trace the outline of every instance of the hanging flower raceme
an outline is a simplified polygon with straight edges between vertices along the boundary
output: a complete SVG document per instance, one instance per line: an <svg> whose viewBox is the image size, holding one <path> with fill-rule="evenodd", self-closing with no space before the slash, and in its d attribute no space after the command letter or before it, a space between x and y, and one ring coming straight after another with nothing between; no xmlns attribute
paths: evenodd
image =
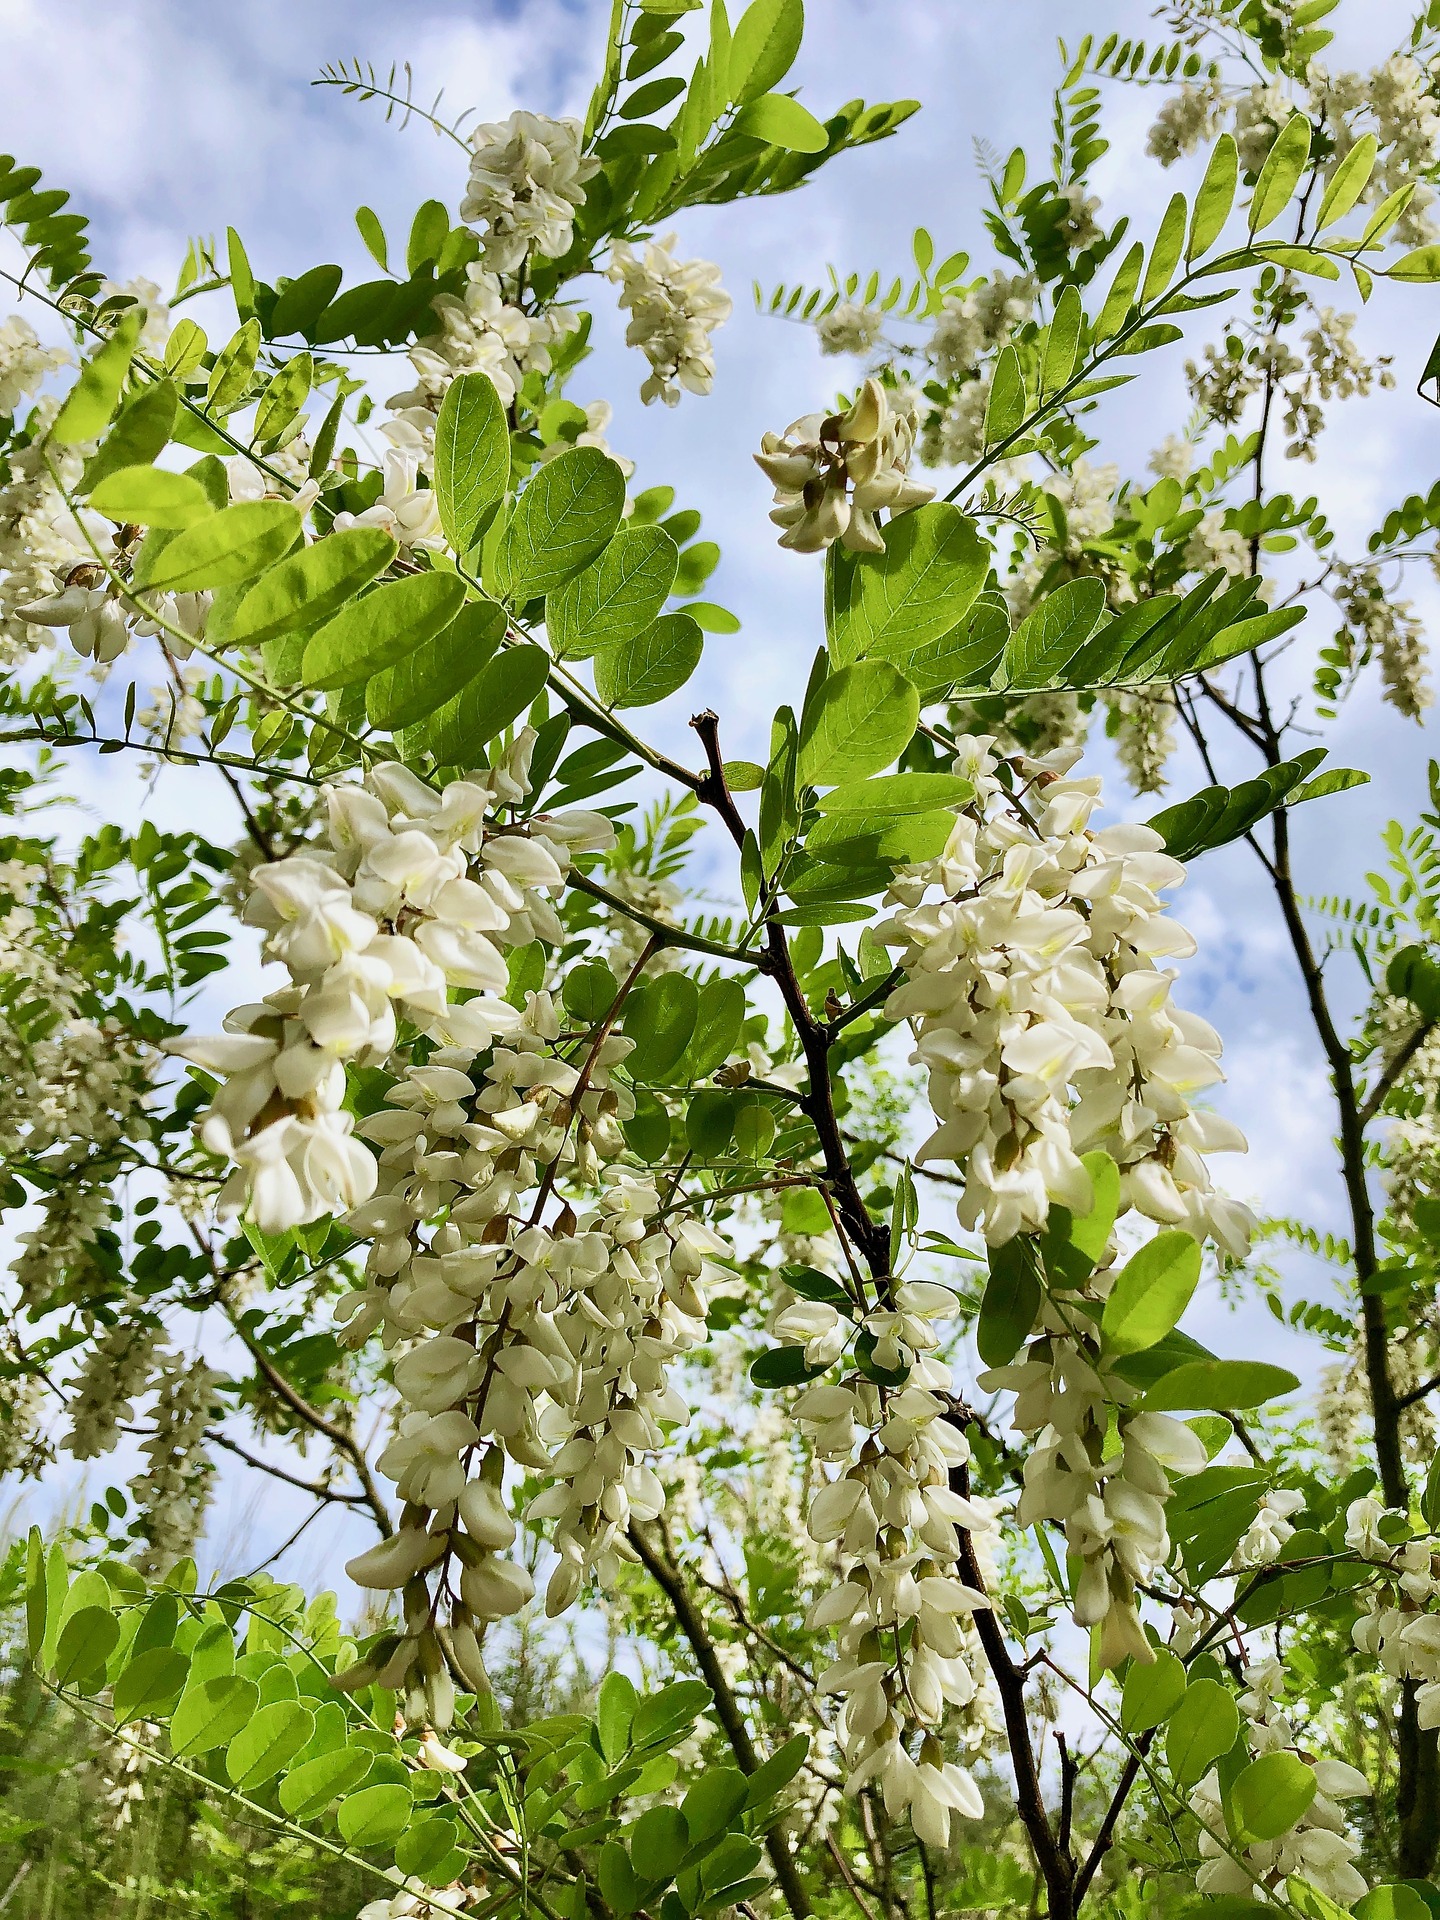
<svg viewBox="0 0 1440 1920"><path fill-rule="evenodd" d="M1440 1558L1432 1539L1385 1538L1406 1532L1402 1521L1374 1499L1367 1497L1353 1501L1347 1510L1346 1544L1351 1550L1383 1572L1385 1579L1364 1589L1361 1614L1351 1631L1355 1646L1394 1679L1415 1683L1418 1724L1424 1731L1440 1727Z"/></svg>
<svg viewBox="0 0 1440 1920"><path fill-rule="evenodd" d="M661 398L670 407L678 403L682 389L698 394L709 394L716 370L709 336L732 312L731 298L721 289L719 267L702 259L679 261L674 256L675 235L647 244L640 256L624 241L613 244L607 275L621 285L620 306L632 313L626 336L628 344L642 348L653 370L640 389L645 404Z"/></svg>
<svg viewBox="0 0 1440 1920"><path fill-rule="evenodd" d="M884 510L895 515L931 499L935 490L910 479L907 472L915 440L916 406L907 389L887 389L869 378L852 406L844 414L812 414L794 422L783 435L767 432L755 460L776 489L771 521L784 529L779 545L801 552L820 552L838 539L851 551L882 552L885 544L875 515Z"/></svg>
<svg viewBox="0 0 1440 1920"><path fill-rule="evenodd" d="M585 202L584 183L599 170L599 158L581 152L582 126L577 119L558 120L519 109L504 122L483 124L474 129L468 188L460 208L461 218L484 228L483 265L498 275L517 273L531 253L555 259L568 251L573 239L575 210Z"/></svg>

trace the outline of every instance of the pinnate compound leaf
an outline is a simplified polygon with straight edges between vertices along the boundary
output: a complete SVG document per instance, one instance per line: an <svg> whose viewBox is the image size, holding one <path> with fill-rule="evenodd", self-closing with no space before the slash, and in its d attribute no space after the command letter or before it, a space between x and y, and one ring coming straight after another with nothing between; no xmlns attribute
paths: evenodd
<svg viewBox="0 0 1440 1920"><path fill-rule="evenodd" d="M813 700L807 700L800 731L798 771L802 785L827 786L859 779L883 770L897 759L912 738L919 718L919 697L913 684L889 662L864 660L843 668L825 680Z"/></svg>
<svg viewBox="0 0 1440 1920"><path fill-rule="evenodd" d="M1224 1794L1224 1811L1232 1839L1242 1848L1278 1838L1301 1820L1315 1798L1317 1783L1314 1771L1296 1755L1282 1750L1262 1754L1244 1767Z"/></svg>
<svg viewBox="0 0 1440 1920"><path fill-rule="evenodd" d="M294 507L283 501L262 500L233 504L180 532L137 569L135 586L160 591L186 592L237 585L257 575L288 552L300 537L302 520Z"/></svg>
<svg viewBox="0 0 1440 1920"><path fill-rule="evenodd" d="M241 599L229 623L225 637L236 644L257 645L287 632L318 626L332 616L390 564L397 550L394 540L380 528L356 527L329 535L285 558L257 579Z"/></svg>
<svg viewBox="0 0 1440 1920"><path fill-rule="evenodd" d="M366 680L438 634L458 615L466 587L454 574L433 571L382 584L362 598L352 601L309 638L303 658L302 675L305 685L325 692Z"/></svg>
<svg viewBox="0 0 1440 1920"><path fill-rule="evenodd" d="M84 365L51 426L50 436L57 444L70 445L96 439L103 432L114 411L139 340L144 315L137 309L124 313L111 336Z"/></svg>
<svg viewBox="0 0 1440 1920"><path fill-rule="evenodd" d="M1150 1387L1142 1404L1145 1411L1209 1410L1224 1411L1253 1407L1297 1390L1300 1382L1293 1373L1268 1363L1253 1361L1191 1360L1171 1369Z"/></svg>
<svg viewBox="0 0 1440 1920"><path fill-rule="evenodd" d="M645 631L598 654L595 665L596 690L602 702L617 709L651 706L684 686L700 663L704 643L700 628L690 616L677 611L657 618Z"/></svg>
<svg viewBox="0 0 1440 1920"><path fill-rule="evenodd" d="M200 482L189 475L144 464L116 468L101 479L91 492L90 505L94 510L117 522L181 530L208 517L213 511L208 494Z"/></svg>
<svg viewBox="0 0 1440 1920"><path fill-rule="evenodd" d="M841 667L867 657L883 658L908 674L912 657L958 627L982 590L990 565L990 550L973 521L952 504L940 502L923 505L890 521L883 554L852 556L835 543L828 556L826 585L828 646L833 663Z"/></svg>
<svg viewBox="0 0 1440 1920"><path fill-rule="evenodd" d="M449 625L367 682L366 713L373 725L392 731L418 723L437 712L485 668L495 653L506 631L505 613L493 602L482 599L466 602Z"/></svg>
<svg viewBox="0 0 1440 1920"><path fill-rule="evenodd" d="M179 1757L206 1752L229 1743L253 1717L259 1704L259 1691L255 1682L232 1673L189 1684L176 1707L170 1726L171 1750Z"/></svg>
<svg viewBox="0 0 1440 1920"><path fill-rule="evenodd" d="M518 605L550 593L594 560L618 529L624 509L625 483L617 462L594 447L574 447L537 469L521 495L496 553L494 589L499 596Z"/></svg>
<svg viewBox="0 0 1440 1920"><path fill-rule="evenodd" d="M1121 1355L1140 1352L1154 1345L1178 1323L1197 1286L1201 1268L1201 1246L1190 1234L1178 1230L1162 1232L1138 1249L1119 1273L1104 1306L1101 1330L1108 1350Z"/></svg>
<svg viewBox="0 0 1440 1920"><path fill-rule="evenodd" d="M1165 1744L1166 1762L1181 1787L1193 1787L1216 1761L1232 1749L1239 1731L1239 1715L1234 1699L1224 1684L1204 1677L1191 1683L1169 1720Z"/></svg>
<svg viewBox="0 0 1440 1920"><path fill-rule="evenodd" d="M674 584L680 553L673 538L659 526L622 527L597 560L546 598L546 623L551 645L560 659L587 658L639 637L657 618Z"/></svg>
<svg viewBox="0 0 1440 1920"><path fill-rule="evenodd" d="M455 552L463 554L475 544L488 513L504 496L510 479L511 453L507 418L493 381L480 371L460 374L447 388L436 422L434 480L437 505L445 535Z"/></svg>

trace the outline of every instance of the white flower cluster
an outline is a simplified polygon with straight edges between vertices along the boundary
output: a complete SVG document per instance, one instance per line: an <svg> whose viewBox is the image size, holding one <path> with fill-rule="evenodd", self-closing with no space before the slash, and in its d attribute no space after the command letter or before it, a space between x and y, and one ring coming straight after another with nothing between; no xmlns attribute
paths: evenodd
<svg viewBox="0 0 1440 1920"><path fill-rule="evenodd" d="M875 515L884 510L897 514L933 498L934 489L911 480L907 472L914 443L916 408L910 388L886 389L875 379L867 379L852 406L842 414L804 416L780 434L767 432L755 460L776 488L771 521L784 529L779 545L803 553L823 551L837 539L850 551L882 552L885 543Z"/></svg>
<svg viewBox="0 0 1440 1920"><path fill-rule="evenodd" d="M1337 563L1338 582L1332 595L1346 625L1341 636L1361 658L1378 658L1384 699L1402 715L1418 721L1434 700L1434 691L1428 676L1428 656L1423 621L1414 613L1412 603L1391 597L1375 567Z"/></svg>
<svg viewBox="0 0 1440 1920"><path fill-rule="evenodd" d="M1240 531L1225 526L1226 510L1217 508L1205 513L1188 536L1181 557L1188 568L1202 573L1221 568L1234 578L1249 574L1251 557L1248 539Z"/></svg>
<svg viewBox="0 0 1440 1920"><path fill-rule="evenodd" d="M159 1355L154 1384L158 1389L152 1415L152 1432L140 1445L148 1465L129 1485L139 1512L144 1543L136 1557L137 1568L149 1579L159 1579L193 1549L201 1531L215 1471L207 1449L207 1430L220 1408L215 1392L221 1377L204 1364L171 1350Z"/></svg>
<svg viewBox="0 0 1440 1920"><path fill-rule="evenodd" d="M1251 1757L1286 1751L1302 1762L1314 1776L1315 1793L1304 1815L1279 1837L1238 1848L1228 1834L1218 1773L1211 1769L1192 1793L1189 1805L1200 1821L1198 1889L1204 1895L1254 1897L1261 1888L1283 1899L1291 1875L1347 1909L1370 1890L1353 1862L1361 1847L1348 1832L1340 1802L1369 1796L1373 1790L1363 1774L1346 1763L1328 1758L1317 1759L1302 1749L1295 1730L1279 1703L1286 1675L1280 1659L1272 1657L1243 1667L1246 1690L1238 1698Z"/></svg>
<svg viewBox="0 0 1440 1920"><path fill-rule="evenodd" d="M947 381L973 374L982 359L1006 343L1012 333L1030 318L1038 292L1037 282L1029 274L1009 275L1001 269L963 294L947 295L936 318L926 351L940 377Z"/></svg>
<svg viewBox="0 0 1440 1920"><path fill-rule="evenodd" d="M484 228L482 260L488 271L512 275L521 269L531 253L550 259L565 255L573 242L575 210L585 202L584 183L599 170L599 159L581 152L582 126L575 118L559 120L517 109L506 122L482 124L474 129L468 186L460 208L461 219Z"/></svg>
<svg viewBox="0 0 1440 1920"><path fill-rule="evenodd" d="M1395 1679L1415 1683L1418 1724L1423 1731L1440 1727L1440 1585L1440 1558L1431 1539L1411 1539L1396 1545L1386 1540L1381 1528L1388 1510L1368 1496L1354 1501L1347 1510L1346 1544L1352 1551L1388 1574L1386 1582L1364 1590L1362 1614L1351 1630L1355 1646Z"/></svg>
<svg viewBox="0 0 1440 1920"><path fill-rule="evenodd" d="M46 461L48 455L60 483L68 488L77 485L84 463L83 449L51 447L43 440L43 429L58 411L59 401L44 395L30 414L30 428L42 430L30 444L7 451L10 476L0 489L0 664L11 667L43 638L18 610L56 591L72 567L92 557L77 539L77 529Z"/></svg>
<svg viewBox="0 0 1440 1920"><path fill-rule="evenodd" d="M1285 1544L1295 1532L1290 1517L1305 1506L1305 1495L1296 1489L1278 1488L1269 1490L1262 1496L1255 1518L1237 1544L1230 1564L1236 1570L1251 1569L1277 1563Z"/></svg>
<svg viewBox="0 0 1440 1920"><path fill-rule="evenodd" d="M891 890L898 910L876 929L876 938L900 949L906 980L887 1001L887 1017L912 1021L938 1127L916 1157L953 1161L965 1181L958 1217L994 1245L1044 1228L1052 1201L1083 1211L1091 1199L1081 1153L1102 1148L1120 1165L1124 1208L1243 1253L1252 1223L1249 1211L1214 1191L1204 1155L1244 1147L1233 1125L1192 1107L1193 1095L1221 1080L1219 1038L1208 1024L1171 1003L1175 975L1155 963L1194 951L1193 938L1166 915L1159 894L1185 877L1152 828L1126 823L1093 832L1087 823L1101 796L1098 778L1070 777L1078 749L1013 763L1007 785L988 737L976 736L954 766L976 789L937 860L898 871Z"/></svg>
<svg viewBox="0 0 1440 1920"><path fill-rule="evenodd" d="M89 1346L74 1382L68 1408L72 1425L62 1444L74 1459L91 1459L113 1450L118 1441L121 1427L133 1418L135 1401L148 1391L160 1335L154 1326L121 1320L102 1330Z"/></svg>
<svg viewBox="0 0 1440 1920"><path fill-rule="evenodd" d="M1163 104L1147 136L1146 151L1166 168L1214 138L1220 124L1221 98L1218 86L1213 82L1198 84L1186 81Z"/></svg>
<svg viewBox="0 0 1440 1920"><path fill-rule="evenodd" d="M937 1322L955 1317L959 1305L949 1288L902 1281L856 1326L824 1301L798 1300L783 1290L769 1327L781 1341L802 1347L811 1366L829 1366L839 1359L857 1332L870 1336L875 1367L897 1376L893 1385L880 1385L858 1371L807 1386L794 1410L818 1460L845 1464L839 1477L822 1485L809 1507L808 1530L814 1542L837 1544L844 1557L845 1579L810 1610L811 1628L838 1628L837 1658L820 1676L820 1693L842 1698L835 1733L849 1793L878 1785L890 1818L908 1817L920 1839L939 1848L948 1845L951 1816L978 1820L984 1812L980 1791L966 1766L946 1759L940 1731L949 1714L970 1709L980 1693L967 1646L970 1615L991 1605L985 1594L960 1577L961 1530L980 1535L993 1526L994 1509L953 1489L950 1479L969 1463L969 1444L946 1415L953 1378L936 1351L942 1342Z"/></svg>
<svg viewBox="0 0 1440 1920"><path fill-rule="evenodd" d="M814 324L822 353L829 355L851 354L862 355L870 353L881 337L885 316L881 311L847 298L838 302L833 308L817 317Z"/></svg>
<svg viewBox="0 0 1440 1920"><path fill-rule="evenodd" d="M732 301L720 285L720 268L704 259L676 260L674 233L648 245L640 256L624 241L613 244L606 275L620 285L619 306L631 314L625 341L643 350L652 370L639 391L646 405L660 398L669 406L677 405L682 389L701 395L710 393L716 369L709 335L732 314Z"/></svg>
<svg viewBox="0 0 1440 1920"><path fill-rule="evenodd" d="M461 373L480 370L492 380L503 406L510 406L527 374L551 371L551 349L574 327L574 317L563 307L541 314L529 314L505 299L501 278L478 263L469 265L464 295L441 294L431 303L440 331L421 337L407 354L417 377L414 386L393 396L386 404L397 417L383 430L398 443L427 453L432 443L435 416L450 382Z"/></svg>
<svg viewBox="0 0 1440 1920"><path fill-rule="evenodd" d="M0 323L0 413L13 415L21 400L35 393L47 373L70 363L72 355L63 347L44 347L28 321L20 314L13 314Z"/></svg>
<svg viewBox="0 0 1440 1920"><path fill-rule="evenodd" d="M1365 94L1382 150L1382 158L1367 186L1366 199L1378 203L1403 186L1412 184L1416 190L1393 232L1397 243L1409 248L1433 241L1437 228L1427 212L1436 197L1427 179L1440 163L1440 110L1429 74L1409 53L1396 53L1370 73Z"/></svg>
<svg viewBox="0 0 1440 1920"><path fill-rule="evenodd" d="M434 489L419 487L420 452L414 447L390 445L382 458L383 489L372 505L357 514L343 511L334 515L334 528L337 532L360 526L377 528L389 535L404 552L419 548L438 550L446 545L439 514L438 496Z"/></svg>
<svg viewBox="0 0 1440 1920"><path fill-rule="evenodd" d="M1166 769L1175 746L1176 703L1170 686L1159 684L1108 695L1106 701L1118 759L1132 790L1139 795L1162 792L1167 784Z"/></svg>

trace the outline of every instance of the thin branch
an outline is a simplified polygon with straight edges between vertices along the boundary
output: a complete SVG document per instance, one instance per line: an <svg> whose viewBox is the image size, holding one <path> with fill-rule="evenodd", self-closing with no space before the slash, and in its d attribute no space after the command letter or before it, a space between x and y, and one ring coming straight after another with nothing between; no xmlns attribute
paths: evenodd
<svg viewBox="0 0 1440 1920"><path fill-rule="evenodd" d="M321 1480L308 1480L253 1454L219 1429L210 1429L205 1438L235 1455L251 1467L304 1492L320 1501L334 1504L367 1505L364 1493L346 1493L337 1491Z"/></svg>

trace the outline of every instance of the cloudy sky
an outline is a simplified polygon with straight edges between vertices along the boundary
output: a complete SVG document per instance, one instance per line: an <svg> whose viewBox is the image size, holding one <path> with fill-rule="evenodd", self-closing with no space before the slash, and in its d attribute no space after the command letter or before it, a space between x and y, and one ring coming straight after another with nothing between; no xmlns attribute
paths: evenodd
<svg viewBox="0 0 1440 1920"><path fill-rule="evenodd" d="M253 0L234 8L163 0L0 0L0 38L7 69L4 145L70 191L94 222L96 261L117 279L143 273L168 287L190 236L237 227L265 279L329 260L369 277L352 213L365 202L398 238L422 198L458 203L464 156L420 125L389 127L378 109L311 83L327 63L356 56L380 68L409 61L419 97L446 90L442 112L495 118L522 104L549 112L584 112L609 0L412 0L403 8L367 0ZM941 256L962 245L987 264L974 143L1047 151L1056 35L1154 34L1148 8L1134 1L810 0L811 34L792 78L820 116L847 98L919 98L925 110L893 140L837 162L801 195L684 216L681 248L719 261L737 311L719 337L716 395L670 411L638 405L641 362L624 348L609 289L597 289L597 351L572 384L573 398L614 401L613 445L637 460L639 483L672 483L725 550L710 590L743 617L742 634L711 645L697 682L657 714L656 729L683 752L686 715L707 700L720 710L731 755L761 755L772 706L797 697L822 630L817 567L775 549L765 517L769 491L748 457L762 433L825 401L844 370L820 360L808 332L755 314L749 285L822 278L826 263L889 276L908 269L912 228L928 226ZM1202 941L1186 992L1224 1031L1230 1079L1223 1100L1251 1135L1252 1153L1231 1184L1277 1209L1340 1225L1326 1089L1277 918L1244 854L1218 854L1196 869L1181 911ZM1381 290L1360 323L1362 344L1395 356L1397 390L1351 408L1291 483L1296 494L1317 491L1350 552L1392 503L1435 480L1438 416L1413 391L1440 318L1429 290ZM1333 740L1332 761L1369 769L1373 786L1300 817L1299 857L1305 890L1321 896L1355 887L1377 859L1383 822L1422 806L1428 738L1362 691ZM1106 206L1150 232L1176 182L1140 158L1157 93L1110 87L1104 124L1113 146L1094 177ZM1174 349L1104 413L1102 457L1139 471L1149 448L1184 420L1183 353ZM96 815L126 819L192 804L190 777L170 771L148 797L107 763L76 769L77 791ZM1334 66L1374 64L1404 30L1410 11L1393 0L1345 0ZM277 1513L258 1514L238 1487L221 1496L221 1528L273 1546ZM1204 783L1183 760L1175 769L1175 797ZM1412 589L1428 618L1438 610L1428 581ZM1329 636L1323 612L1307 647ZM1270 1337L1264 1315L1246 1333Z"/></svg>

